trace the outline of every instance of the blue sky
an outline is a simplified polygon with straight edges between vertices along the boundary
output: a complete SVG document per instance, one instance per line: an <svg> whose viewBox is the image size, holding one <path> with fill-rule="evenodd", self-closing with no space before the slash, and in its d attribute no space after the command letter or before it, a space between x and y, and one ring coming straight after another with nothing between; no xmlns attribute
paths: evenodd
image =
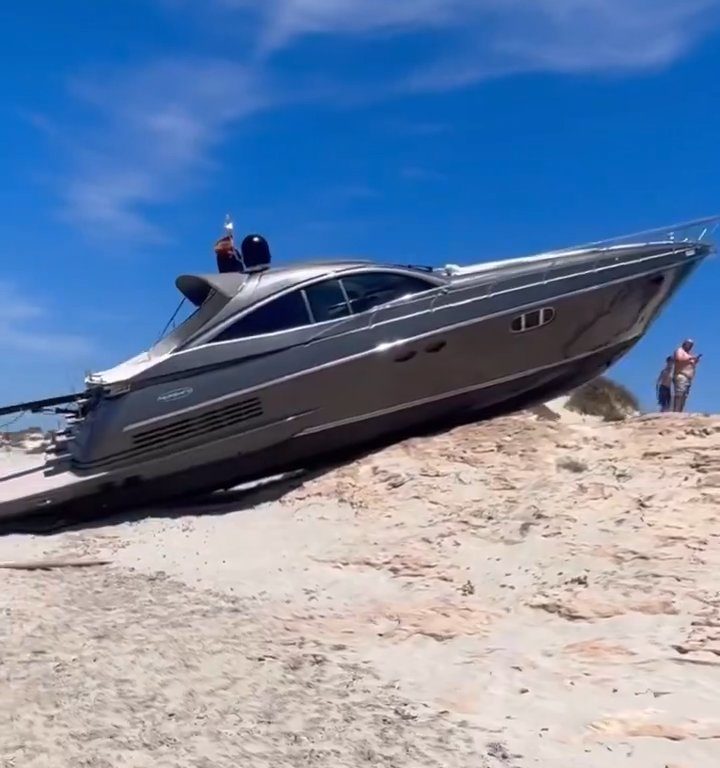
<svg viewBox="0 0 720 768"><path fill-rule="evenodd" d="M406 261L469 263L579 243L720 212L720 0L312 0L125 0L121 3L38 0L0 10L2 182L0 186L0 402L53 394L80 386L84 370L106 367L143 349L156 337L178 301L173 281L178 273L215 269L212 245L229 210L239 231L260 231L268 236L277 262L312 256L352 255ZM717 295L720 284L718 261L709 261L683 290L638 348L614 372L650 405L658 366L679 340L691 334L705 355L691 405L716 411L720 405Z"/></svg>

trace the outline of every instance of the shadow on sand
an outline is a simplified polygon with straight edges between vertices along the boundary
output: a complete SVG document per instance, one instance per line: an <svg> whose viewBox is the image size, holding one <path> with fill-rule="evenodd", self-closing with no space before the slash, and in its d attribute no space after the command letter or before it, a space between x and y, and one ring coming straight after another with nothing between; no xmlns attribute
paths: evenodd
<svg viewBox="0 0 720 768"><path fill-rule="evenodd" d="M193 515L210 515L219 516L249 509L261 504L277 501L309 480L319 476L332 469L335 465L320 470L306 471L301 470L228 490L194 496L146 506L136 505L105 513L89 508L81 511L65 509L8 520L0 522L0 536L19 534L50 535L65 531L77 531L118 525L129 522L139 522L145 519L173 519Z"/></svg>

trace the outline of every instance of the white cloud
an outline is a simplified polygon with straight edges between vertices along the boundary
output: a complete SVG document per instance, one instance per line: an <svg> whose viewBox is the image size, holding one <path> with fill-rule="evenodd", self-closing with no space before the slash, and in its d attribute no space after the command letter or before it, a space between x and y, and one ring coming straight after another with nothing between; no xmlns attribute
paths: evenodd
<svg viewBox="0 0 720 768"><path fill-rule="evenodd" d="M443 78L430 78L427 83L448 86L455 84L450 75L455 66L458 70L458 85L493 74L523 70L580 71L611 68L641 68L668 63L684 53L699 37L712 31L718 21L720 0L392 0L216 0L221 6L255 11L262 24L263 47L269 51L288 46L306 35L325 35L366 36L370 33L393 35L434 32L448 36L453 42L446 54L426 63L431 74L437 70L445 72ZM418 84L423 81L422 70L411 78Z"/></svg>
<svg viewBox="0 0 720 768"><path fill-rule="evenodd" d="M246 66L227 61L226 60L165 60L110 77L78 80L73 85L74 94L99 115L101 124L95 127L90 136L81 136L73 151L75 169L63 191L63 215L89 232L147 241L161 240L165 235L146 220L146 207L173 200L189 186L193 175L212 168L212 151L222 139L228 126L268 105L261 74L250 71Z"/></svg>
<svg viewBox="0 0 720 768"><path fill-rule="evenodd" d="M172 202L212 174L214 153L235 125L262 110L304 101L352 104L397 94L464 87L485 79L535 71L562 72L642 71L663 66L683 55L720 22L720 0L213 0L212 8L232 18L217 17L217 27L242 26L243 40L259 39L255 48L245 43L225 59L190 58L184 55L75 81L72 92L97 121L89 133L77 135L72 153L73 171L62 187L63 215L90 234L146 241L161 241L165 234L150 222L149 212L155 205ZM300 56L289 69L280 51L292 48L309 36L317 43L340 36L360 46L371 39L407 39L421 34L425 58L389 63L381 77L354 78L351 85L329 65L304 70ZM204 14L198 36L212 35L212 10L201 0L158 0L173 14Z"/></svg>
<svg viewBox="0 0 720 768"><path fill-rule="evenodd" d="M91 349L91 343L86 339L77 335L56 333L48 329L53 319L42 306L28 299L15 287L8 283L0 282L0 350L25 355L43 354L63 359L76 359L87 355Z"/></svg>
<svg viewBox="0 0 720 768"><path fill-rule="evenodd" d="M232 8L254 9L262 16L264 27L263 48L270 49L282 47L297 37L308 34L353 34L383 31L404 32L432 28L450 27L462 21L463 16L479 4L470 0L381 0L217 0L222 5Z"/></svg>
<svg viewBox="0 0 720 768"><path fill-rule="evenodd" d="M11 323L20 322L38 317L42 315L43 311L39 306L20 295L8 284L0 282L0 323Z"/></svg>

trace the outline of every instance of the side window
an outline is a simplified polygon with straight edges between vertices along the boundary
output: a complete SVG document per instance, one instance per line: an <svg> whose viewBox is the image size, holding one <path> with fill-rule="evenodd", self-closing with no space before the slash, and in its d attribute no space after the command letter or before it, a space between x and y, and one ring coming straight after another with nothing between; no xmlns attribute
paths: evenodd
<svg viewBox="0 0 720 768"><path fill-rule="evenodd" d="M348 297L353 313L360 313L403 296L428 290L434 287L421 279L399 274L383 272L371 272L343 277L342 282Z"/></svg>
<svg viewBox="0 0 720 768"><path fill-rule="evenodd" d="M513 333L520 333L544 326L553 321L555 317L555 310L549 306L545 308L534 310L514 318L511 322L510 328Z"/></svg>
<svg viewBox="0 0 720 768"><path fill-rule="evenodd" d="M305 292L314 322L322 322L348 316L350 311L345 295L338 280L329 280L306 287Z"/></svg>
<svg viewBox="0 0 720 768"><path fill-rule="evenodd" d="M217 342L248 337L282 331L304 326L311 323L304 297L300 291L294 291L269 302L246 315L220 333L213 341Z"/></svg>

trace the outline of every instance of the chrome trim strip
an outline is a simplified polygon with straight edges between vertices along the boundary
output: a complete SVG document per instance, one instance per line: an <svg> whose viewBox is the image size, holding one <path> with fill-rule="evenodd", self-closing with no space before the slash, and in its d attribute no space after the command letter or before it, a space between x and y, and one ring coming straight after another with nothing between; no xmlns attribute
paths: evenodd
<svg viewBox="0 0 720 768"><path fill-rule="evenodd" d="M503 290L489 292L481 297L476 297L444 305L441 309L460 306L480 300L488 299L526 289L532 288L557 282L600 273L609 270L641 263L672 255L677 252L673 250L630 261L625 261L570 274L549 278ZM612 281L604 281L599 287L641 277L650 274L656 270L650 270L645 272ZM682 263L698 259L686 257L684 261L678 262L677 266ZM579 289L578 293L588 289ZM670 269L675 267L666 267Z"/></svg>
<svg viewBox="0 0 720 768"><path fill-rule="evenodd" d="M193 406L127 425L123 429L123 433L161 421L174 418L196 410L217 404L255 391L262 388L279 384L332 367L357 360L372 354L377 354L377 350L373 348L320 365L308 370L303 370L215 398ZM430 337L438 333L450 332L473 324L500 317L522 313L524 310L534 307L538 301L520 305L495 313L479 316L453 325L441 326L430 331L408 338L405 342L412 343ZM609 286L655 274L656 268L647 271L611 281L605 281L599 284L557 295L551 299L555 301L571 296L583 294ZM404 320L414 315L407 315L400 318L395 318L392 322ZM697 261L703 257L695 257L682 263ZM539 303L546 305L550 299L544 299ZM680 264L666 268L669 270L675 268ZM563 279L569 279L574 276L563 276ZM367 327L358 330L366 331ZM188 376L193 375L189 371ZM522 286L526 288L533 286Z"/></svg>
<svg viewBox="0 0 720 768"><path fill-rule="evenodd" d="M679 260L678 264L696 260L705 256L687 257L688 249L672 249L658 254L627 261L623 261L570 274L549 278L503 290L493 292L490 290L482 295L447 304L437 308L433 305L430 311L434 312L488 299L526 289L603 272L607 270L633 265L666 257L670 255L685 255L684 261ZM453 292L453 286L458 292L472 289L473 283L477 283L478 288L485 286L493 287L492 272L479 271L478 273L465 275L459 280L452 280L443 285L439 285L413 295L413 300L409 304L431 298L435 299ZM407 314L400 318L392 318L373 324L372 320L377 313L396 304L402 303L402 299L397 299L368 311L371 315L369 324L344 332L349 334L367 330L368 326L374 327L415 317L428 311L427 309ZM260 307L288 293L310 284L309 282L287 289L266 299L250 308L245 308L234 317L234 321L239 320L251 311ZM320 328L324 326L328 328L334 323L339 325L348 321L348 317L337 320L325 321L306 326L264 334L263 337L277 336L312 326ZM199 345L185 348L172 353L176 356L189 353L206 346L217 346L234 343L238 340L214 342L209 340L200 343ZM228 320L216 328L208 329L207 333L220 332L231 324ZM321 281L332 278L335 273L325 277ZM363 313L359 313L351 318L361 317ZM552 265L542 271L544 275ZM601 255L593 263L602 260ZM204 335L200 333L196 340ZM613 284L610 280L605 284ZM318 282L317 278L313 279ZM636 276L641 276L645 273Z"/></svg>
<svg viewBox="0 0 720 768"><path fill-rule="evenodd" d="M639 336L631 337L615 341L598 349L557 362L527 370L479 384L461 388L440 394L424 398L383 409L359 416L351 417L326 424L321 426L311 427L298 434L296 437L313 434L337 427L359 422L414 407L502 384L538 373L582 360L624 343L638 340Z"/></svg>

